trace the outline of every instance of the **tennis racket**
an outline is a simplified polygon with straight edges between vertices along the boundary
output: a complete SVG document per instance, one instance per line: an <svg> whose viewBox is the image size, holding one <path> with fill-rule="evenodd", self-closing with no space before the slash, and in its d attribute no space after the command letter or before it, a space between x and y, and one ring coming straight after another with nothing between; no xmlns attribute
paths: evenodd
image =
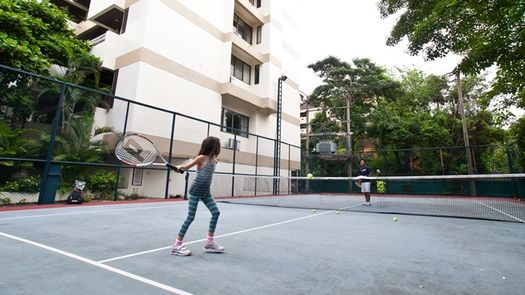
<svg viewBox="0 0 525 295"><path fill-rule="evenodd" d="M134 167L142 167L152 165L163 165L177 172L184 173L184 170L178 168L167 161L160 152L151 140L142 135L134 133L130 133L121 138L115 145L115 155L121 162ZM157 159L158 157L164 163L154 163Z"/></svg>
<svg viewBox="0 0 525 295"><path fill-rule="evenodd" d="M360 188L361 188L361 179L356 179L355 182L356 186Z"/></svg>

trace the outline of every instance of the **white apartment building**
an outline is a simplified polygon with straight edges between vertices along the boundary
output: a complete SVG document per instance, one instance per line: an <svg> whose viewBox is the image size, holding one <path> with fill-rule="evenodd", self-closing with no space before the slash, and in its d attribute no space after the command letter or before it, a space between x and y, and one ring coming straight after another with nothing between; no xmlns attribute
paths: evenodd
<svg viewBox="0 0 525 295"><path fill-rule="evenodd" d="M115 95L247 132L271 138L276 138L276 123L278 80L283 75L287 77L282 90L282 141L300 147L300 111L298 27L292 15L292 10L286 8L287 0L53 0L58 6L67 8L72 15L77 35L93 43L93 53L102 59L105 79L112 81ZM174 142L170 142L173 122L172 114L152 110L132 104L128 112L127 132L138 132L152 138L164 155L168 155L170 143L173 144L172 163L182 163L195 156L203 139L209 134L220 138L223 147L217 171L232 172L233 152L236 147L235 172L253 174L257 164L257 174L273 175L274 145L272 141L260 139L253 135L214 126L179 116L174 123ZM122 191L148 196L164 196L165 171L132 171L126 168ZM116 100L109 111L100 109L96 115L96 126L111 126L117 131L123 131L127 104ZM289 175L290 171L300 168L300 149L283 145L281 149L281 175ZM169 191L173 195L183 193L184 177L172 174ZM223 184L215 180L215 194L226 195L227 191L218 191ZM242 195L243 183L235 186Z"/></svg>

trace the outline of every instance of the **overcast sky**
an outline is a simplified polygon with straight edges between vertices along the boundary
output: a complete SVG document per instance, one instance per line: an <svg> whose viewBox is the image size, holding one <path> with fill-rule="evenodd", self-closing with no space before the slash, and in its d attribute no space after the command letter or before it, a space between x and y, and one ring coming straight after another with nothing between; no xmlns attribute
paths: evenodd
<svg viewBox="0 0 525 295"><path fill-rule="evenodd" d="M302 91L309 95L322 81L309 69L305 69L308 65L331 55L338 57L343 60L349 62L355 58L370 58L373 62L393 70L397 67L416 68L430 74L446 74L451 72L459 60L458 56L451 55L434 61L425 61L422 56L412 56L407 53L407 44L406 40L393 47L386 45L386 39L397 20L397 16L393 16L386 19L381 18L377 6L378 0L289 0L288 4L292 5L289 11L294 11L301 31L301 63L305 66L300 82ZM518 117L523 116L525 111L514 107L510 110Z"/></svg>
<svg viewBox="0 0 525 295"><path fill-rule="evenodd" d="M298 24L302 32L301 59L304 66L332 55L338 57L345 61L350 61L355 58L369 58L376 63L388 68L401 67L416 67L428 73L443 74L450 72L454 67L457 58L450 57L431 62L425 62L422 57L411 56L406 52L407 43L403 42L394 47L386 46L386 39L397 19L393 17L386 19L381 19L377 5L378 0L295 0L295 9ZM317 85L319 81L304 73L301 83L303 91L309 94Z"/></svg>

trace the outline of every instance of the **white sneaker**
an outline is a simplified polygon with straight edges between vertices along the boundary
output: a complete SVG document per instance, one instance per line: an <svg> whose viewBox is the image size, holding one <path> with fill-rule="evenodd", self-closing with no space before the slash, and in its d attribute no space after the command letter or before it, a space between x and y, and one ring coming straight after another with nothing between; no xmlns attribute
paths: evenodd
<svg viewBox="0 0 525 295"><path fill-rule="evenodd" d="M171 249L171 253L172 255L181 256L189 256L193 253L188 249L187 249L185 245L176 246L174 245Z"/></svg>
<svg viewBox="0 0 525 295"><path fill-rule="evenodd" d="M361 205L365 206L371 206L371 203L370 202L366 202Z"/></svg>
<svg viewBox="0 0 525 295"><path fill-rule="evenodd" d="M206 251L204 252L222 253L224 252L225 248L221 246L214 242L210 243L206 243L203 248Z"/></svg>

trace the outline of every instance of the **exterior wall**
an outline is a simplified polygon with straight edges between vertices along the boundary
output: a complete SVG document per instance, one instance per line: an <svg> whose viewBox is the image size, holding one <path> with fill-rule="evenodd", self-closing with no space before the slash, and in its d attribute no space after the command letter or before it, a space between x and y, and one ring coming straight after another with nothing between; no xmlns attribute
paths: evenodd
<svg viewBox="0 0 525 295"><path fill-rule="evenodd" d="M300 123L299 58L296 44L297 28L289 12L283 13L282 1L272 0L262 0L262 7L257 9L246 0L224 0L204 1L182 0L163 0L113 1L92 0L88 18L101 13L107 7L113 5L128 9L125 33L119 34L107 31L102 42L93 47L93 53L101 57L104 67L118 71L117 96L220 124L222 107L249 117L249 132L271 138L276 136L276 121L277 87L279 77L285 74L288 78L283 84L281 141L300 146ZM173 118L172 114L154 111L132 104L126 131L139 132L155 138L162 153L167 153ZM237 136L240 143L235 173L255 173L255 152L259 153L257 173L271 175L273 171L274 142L254 136L245 137ZM194 155L201 141L207 135L208 125L179 116L176 120L175 143L185 149L178 149L174 161L185 161ZM97 112L97 125L112 125L116 131L123 131L126 103L115 101L113 108L107 112ZM152 171L144 172L143 186L134 190L152 196L164 196L165 171ZM230 61L232 54L251 65L251 85L235 79L230 79ZM289 175L288 166L292 169L298 169L300 165L300 150L283 144L281 148L281 176ZM252 46L234 33L232 24L234 13L245 14L253 27ZM226 172L232 172L232 150L224 148L221 157L221 169ZM210 134L220 138L224 147L234 134L222 132L219 127L210 127ZM260 84L254 85L254 68L256 64L260 65ZM256 44L256 25L262 25L262 44ZM180 188L180 176L172 176L172 189ZM132 192L131 177L126 177L128 183L126 191Z"/></svg>

